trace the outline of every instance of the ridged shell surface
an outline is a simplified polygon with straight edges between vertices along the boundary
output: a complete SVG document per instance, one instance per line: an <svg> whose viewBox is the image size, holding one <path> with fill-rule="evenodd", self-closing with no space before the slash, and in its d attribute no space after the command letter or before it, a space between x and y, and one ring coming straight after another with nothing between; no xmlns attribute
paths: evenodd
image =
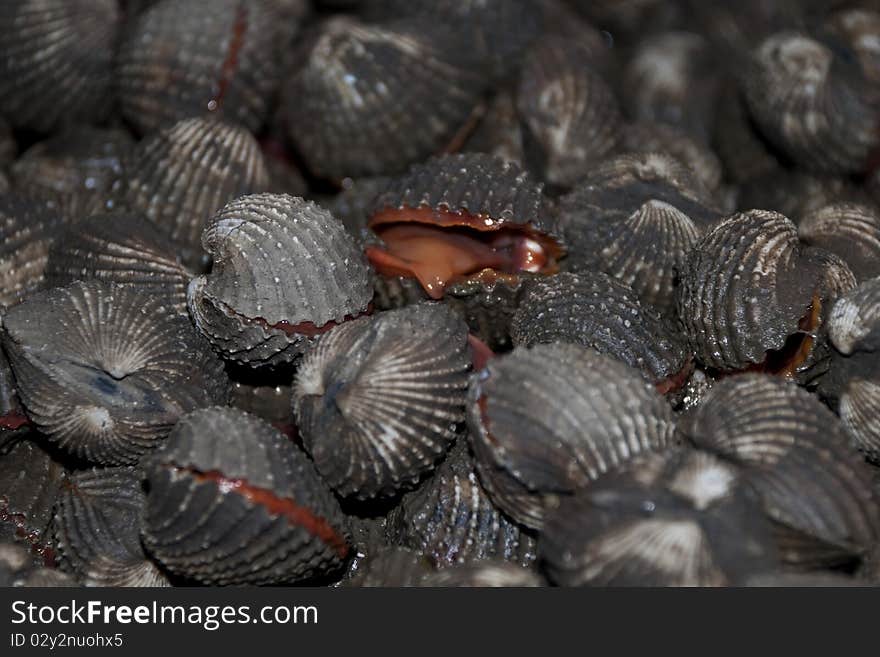
<svg viewBox="0 0 880 657"><path fill-rule="evenodd" d="M107 465L132 464L144 453L158 445L181 415L193 409L227 401L228 383L221 363L184 317L174 312L169 302L126 287L94 282L79 282L39 293L9 311L4 318L3 345L9 357L28 416L53 441L74 456Z"/></svg>
<svg viewBox="0 0 880 657"><path fill-rule="evenodd" d="M149 134L185 118L216 115L256 132L267 116L272 98L281 79L281 59L276 53L284 33L296 24L284 22L270 0L161 0L141 14L121 45L117 66L118 87L123 115L143 134Z"/></svg>
<svg viewBox="0 0 880 657"><path fill-rule="evenodd" d="M0 542L0 586L7 587L72 587L78 584L74 579L59 570L34 564L25 548L19 544L8 542Z"/></svg>
<svg viewBox="0 0 880 657"><path fill-rule="evenodd" d="M184 120L140 142L126 165L120 196L130 210L143 212L174 240L182 251L189 250L199 254L201 236L212 215L229 202L243 195L265 191L269 184L269 174L255 138L245 128L213 120L197 118Z"/></svg>
<svg viewBox="0 0 880 657"><path fill-rule="evenodd" d="M524 129L523 138L526 157L550 184L570 187L617 146L622 136L623 120L614 93L591 64L594 58L589 50L573 40L547 36L528 53L517 91L517 107Z"/></svg>
<svg viewBox="0 0 880 657"><path fill-rule="evenodd" d="M792 383L764 375L751 374L727 378L717 383L683 427L683 431L698 447L709 450L741 468L742 476L761 496L764 510L777 527L777 538L782 559L795 563L836 563L861 556L875 545L880 533L880 506L872 489L870 470L851 446L838 419L812 395Z"/></svg>
<svg viewBox="0 0 880 657"><path fill-rule="evenodd" d="M546 585L542 577L533 570L507 562L496 560L483 560L475 562L454 565L426 576L422 580L422 586L431 587L470 588L540 587Z"/></svg>
<svg viewBox="0 0 880 657"><path fill-rule="evenodd" d="M14 2L3 2L0 11L0 31L4 36L0 46L0 112L16 127L48 132L60 125L81 122L97 122L106 116L111 106L113 74L112 66L120 20L119 8L115 0L19 0Z"/></svg>
<svg viewBox="0 0 880 657"><path fill-rule="evenodd" d="M242 197L228 204L215 215L203 236L203 244L214 260L210 274L193 280L189 287L188 306L198 328L225 358L258 365L291 360L307 347L312 337L366 311L373 293L368 267L354 240L329 212L303 199L284 195L260 194Z"/></svg>
<svg viewBox="0 0 880 657"><path fill-rule="evenodd" d="M64 485L56 513L54 529L60 555L60 566L90 586L152 587L170 586L167 578L145 554L141 544L140 536L144 518L146 499L142 486L142 475L134 468L119 467L85 470L74 473Z"/></svg>
<svg viewBox="0 0 880 657"><path fill-rule="evenodd" d="M819 247L836 254L847 263L859 281L880 276L880 209L871 206L849 203L839 203L825 206L805 215L798 224L798 230L801 240L808 244Z"/></svg>
<svg viewBox="0 0 880 657"><path fill-rule="evenodd" d="M348 322L328 332L306 356L297 371L293 402L298 426L306 448L326 482L340 494L361 499L390 494L413 484L434 466L458 434L458 425L463 423L470 359L466 325L444 305L425 303Z"/></svg>
<svg viewBox="0 0 880 657"><path fill-rule="evenodd" d="M776 563L776 551L772 541L769 524L761 515L759 501L752 491L743 486L736 468L707 453L688 450L668 455L647 455L622 474L614 475L564 501L548 520L539 542L540 555L551 578L562 586L721 586L742 584L746 576L771 569Z"/></svg>
<svg viewBox="0 0 880 657"><path fill-rule="evenodd" d="M447 32L442 26L406 20L380 24L365 24L348 17L334 17L317 26L307 45L308 51L283 86L283 114L288 132L313 174L330 179L398 173L412 163L455 146L464 138L488 81L479 57L457 32Z"/></svg>
<svg viewBox="0 0 880 657"><path fill-rule="evenodd" d="M482 484L499 508L529 528L541 529L547 508L560 497L570 495L607 473L617 470L641 453L664 450L675 441L675 427L669 405L638 372L616 360L580 346L568 344L552 344L517 348L507 356L490 360L486 368L472 377L468 410L469 435Z"/></svg>
<svg viewBox="0 0 880 657"><path fill-rule="evenodd" d="M532 279L525 284L518 308L512 320L511 329L514 345L530 346L541 343L568 342L582 345L615 358L638 370L663 393L679 386L689 373L690 355L679 335L649 306L642 306L630 288L601 272L584 271L576 274L566 272L540 279Z"/></svg>
<svg viewBox="0 0 880 657"><path fill-rule="evenodd" d="M164 448L152 456L147 467L148 496L144 540L149 552L170 572L205 584L224 585L294 583L339 571L350 551L345 520L338 504L305 455L266 422L237 410L217 407L193 412L178 423Z"/></svg>
<svg viewBox="0 0 880 657"><path fill-rule="evenodd" d="M174 243L150 221L140 214L118 212L84 219L64 233L51 248L46 269L46 278L51 286L63 286L78 280L99 280L104 282L125 284L157 296L166 296L179 312L186 314L186 291L191 275L176 256Z"/></svg>

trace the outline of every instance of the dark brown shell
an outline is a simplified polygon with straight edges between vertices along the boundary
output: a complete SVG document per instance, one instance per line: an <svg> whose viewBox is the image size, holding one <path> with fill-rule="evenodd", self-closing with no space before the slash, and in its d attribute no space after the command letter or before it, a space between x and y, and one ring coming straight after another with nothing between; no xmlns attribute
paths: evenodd
<svg viewBox="0 0 880 657"><path fill-rule="evenodd" d="M805 215L798 224L798 232L801 239L807 244L819 247L836 254L847 263L860 282L880 275L880 209L871 206L847 203L839 203L825 206Z"/></svg>
<svg viewBox="0 0 880 657"><path fill-rule="evenodd" d="M9 357L28 416L50 440L77 457L109 465L134 463L141 455L158 445L181 415L193 409L228 400L228 383L221 363L194 330L186 318L176 313L166 299L150 296L126 286L114 286L97 282L76 282L67 287L40 292L8 311L3 320L3 345Z"/></svg>
<svg viewBox="0 0 880 657"><path fill-rule="evenodd" d="M618 469L643 452L663 450L674 441L675 429L670 406L637 371L607 356L576 345L562 343L515 349L511 354L490 360L486 368L472 377L468 410L469 435L481 481L495 503L507 514L528 527L540 530L548 507L606 474Z"/></svg>
<svg viewBox="0 0 880 657"><path fill-rule="evenodd" d="M552 580L563 586L605 585L618 586L721 586L741 584L748 575L766 571L776 565L776 550L772 541L769 523L761 516L759 501L752 491L743 486L736 468L707 453L687 450L666 455L648 454L623 473L610 476L563 502L548 519L539 542L540 556Z"/></svg>
<svg viewBox="0 0 880 657"><path fill-rule="evenodd" d="M691 370L691 357L679 335L665 323L653 308L640 304L633 291L622 283L602 273L585 271L577 274L566 273L527 282L511 324L511 332L514 344L528 346L541 343L568 342L582 345L613 357L636 369L662 393L681 387Z"/></svg>
<svg viewBox="0 0 880 657"><path fill-rule="evenodd" d="M470 358L465 324L442 304L420 304L348 322L330 331L306 356L297 371L293 405L305 447L325 481L341 495L363 499L388 495L413 484L432 469L455 438L459 424L463 423Z"/></svg>
<svg viewBox="0 0 880 657"><path fill-rule="evenodd" d="M0 34L4 35L0 45L0 112L16 127L47 132L62 124L101 121L111 106L113 74L112 65L120 19L119 9L116 0L19 0L15 2L3 2L0 11Z"/></svg>
<svg viewBox="0 0 880 657"><path fill-rule="evenodd" d="M367 310L373 291L368 267L353 239L329 212L303 199L284 195L259 194L242 197L231 202L215 215L203 235L202 245L213 258L213 267L208 275L193 279L189 286L188 305L197 327L224 358L257 366L290 361L304 351L317 335Z"/></svg>
<svg viewBox="0 0 880 657"><path fill-rule="evenodd" d="M177 424L164 447L153 455L147 464L148 491L144 542L150 553L169 571L185 578L212 585L295 583L339 571L350 552L348 533L339 505L304 454L266 422L237 410L217 407L193 412Z"/></svg>
<svg viewBox="0 0 880 657"><path fill-rule="evenodd" d="M872 488L871 472L850 444L839 421L820 401L795 384L764 375L751 374L731 377L718 382L684 425L682 430L698 447L709 450L740 467L743 477L761 496L765 512L774 523L782 558L793 563L837 563L861 556L876 543L880 534L880 505Z"/></svg>
<svg viewBox="0 0 880 657"><path fill-rule="evenodd" d="M755 368L789 376L808 370L822 356L820 327L833 299L856 284L853 275L840 259L827 252L802 245L798 239L796 226L784 216L771 211L754 210L733 215L714 228L695 245L683 271L677 293L677 308L687 338L699 362L709 368L726 372Z"/></svg>
<svg viewBox="0 0 880 657"><path fill-rule="evenodd" d="M176 256L174 243L151 222L141 215L126 213L115 213L96 216L80 221L61 235L50 250L45 276L50 286L63 286L78 280L98 280L108 283L128 284L146 293L167 298L178 312L186 314L186 291L191 275Z"/></svg>
<svg viewBox="0 0 880 657"><path fill-rule="evenodd" d="M489 62L498 78L517 71L524 51L539 34L542 26L542 3L531 0L372 0L364 4L367 18L381 21L403 17L420 20L427 24L438 24L451 31L460 33L481 59Z"/></svg>
<svg viewBox="0 0 880 657"><path fill-rule="evenodd" d="M517 92L517 106L523 125L523 138L526 158L548 183L565 187L571 186L617 146L622 136L623 120L614 93L591 64L594 58L590 50L571 40L550 36L541 40L529 53L522 71Z"/></svg>
<svg viewBox="0 0 880 657"><path fill-rule="evenodd" d="M320 23L305 47L308 51L283 86L283 115L290 138L295 143L309 169L318 176L338 180L349 177L382 175L399 172L410 164L447 149L454 150L465 134L488 81L478 55L459 32L448 33L442 26L406 20L380 24L363 24L349 17L337 16Z"/></svg>
<svg viewBox="0 0 880 657"><path fill-rule="evenodd" d="M880 277L864 282L857 288L837 301L832 308L828 323L828 331L831 343L835 346L829 377L841 388L835 393L839 400L838 409L845 430L859 448L875 463L880 463L880 366Z"/></svg>
<svg viewBox="0 0 880 657"><path fill-rule="evenodd" d="M143 134L150 133L186 118L216 115L256 132L264 121L281 78L281 59L276 53L296 25L296 21L284 21L271 0L162 0L143 13L128 33L120 49L117 66L119 94L123 115Z"/></svg>
<svg viewBox="0 0 880 657"><path fill-rule="evenodd" d="M844 174L864 172L874 149L880 148L880 123L877 119L876 109L880 100L880 85L866 81L857 61L849 61L824 43L798 32L779 32L763 42L753 54L753 68L745 88L750 113L761 128L764 135L798 165L809 170Z"/></svg>
<svg viewBox="0 0 880 657"><path fill-rule="evenodd" d="M459 473L445 463L431 479L417 490L405 496L401 504L389 513L387 529L389 542L409 547L425 555L439 568L495 558L526 566L535 561L535 540L497 510L478 481L476 472Z"/></svg>
<svg viewBox="0 0 880 657"><path fill-rule="evenodd" d="M66 469L39 445L34 434L15 439L0 448L0 541L18 541L28 549L32 561L47 565L54 565L54 544L49 530L52 519L52 511L67 475Z"/></svg>
<svg viewBox="0 0 880 657"><path fill-rule="evenodd" d="M45 283L45 271L50 246L65 223L64 218L56 211L36 202L11 194L1 194L0 199L0 306L15 305L31 293L42 288Z"/></svg>
<svg viewBox="0 0 880 657"><path fill-rule="evenodd" d="M718 64L709 43L703 36L694 32L674 31L652 35L641 41L631 57L624 73L624 98L629 116L634 120L659 122L674 126L706 143L710 137L719 85Z"/></svg>
<svg viewBox="0 0 880 657"><path fill-rule="evenodd" d="M559 201L559 219L569 251L567 269L599 269L629 285L643 302L667 309L673 302L676 279L689 252L703 234L720 221L720 215L700 182L686 166L670 155L659 153L633 153L612 158L593 170L589 177Z"/></svg>
<svg viewBox="0 0 880 657"><path fill-rule="evenodd" d="M267 190L269 183L269 174L257 142L247 130L237 126L207 119L196 118L184 120L139 143L126 167L119 194L123 202L133 211L142 212L171 237L187 260L198 261L202 254L200 243L202 233L212 216L227 203L240 196Z"/></svg>
<svg viewBox="0 0 880 657"><path fill-rule="evenodd" d="M10 168L12 182L16 193L49 204L69 221L76 221L95 212L99 212L112 203L112 185L121 177L123 160L131 150L134 142L128 133L119 129L103 129L80 126L68 129L29 148Z"/></svg>
<svg viewBox="0 0 880 657"><path fill-rule="evenodd" d="M167 578L145 554L140 539L146 501L141 481L143 475L133 468L118 467L79 471L71 475L63 488L55 518L54 530L62 569L72 573L88 586L156 587L170 586Z"/></svg>

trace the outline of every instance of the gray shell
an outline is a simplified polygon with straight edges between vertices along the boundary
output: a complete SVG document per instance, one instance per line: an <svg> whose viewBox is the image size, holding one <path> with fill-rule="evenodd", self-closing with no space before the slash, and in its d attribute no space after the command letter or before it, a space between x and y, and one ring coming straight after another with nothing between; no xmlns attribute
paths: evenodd
<svg viewBox="0 0 880 657"><path fill-rule="evenodd" d="M525 157L549 184L567 187L573 185L603 158L614 150L622 137L623 119L613 92L592 65L594 58L589 49L572 40L551 36L541 40L529 53L522 71L517 92L517 108L522 121Z"/></svg>
<svg viewBox="0 0 880 657"><path fill-rule="evenodd" d="M282 113L290 137L313 174L330 179L391 174L433 154L454 149L465 137L488 80L479 57L461 36L436 25L407 20L368 25L344 16L333 17L318 25L304 47L308 50L283 86Z"/></svg>
<svg viewBox="0 0 880 657"><path fill-rule="evenodd" d="M0 586L7 587L71 587L79 585L74 579L59 570L34 564L25 548L19 544L8 542L0 542Z"/></svg>
<svg viewBox="0 0 880 657"><path fill-rule="evenodd" d="M750 111L766 137L800 166L813 171L837 173L862 173L867 166L872 152L880 146L880 132L877 127L876 108L880 98L880 87L865 80L858 63L846 60L827 45L802 33L788 31L777 33L762 43L753 54L753 70L745 87L746 97Z"/></svg>
<svg viewBox="0 0 880 657"><path fill-rule="evenodd" d="M470 358L465 324L443 304L425 303L351 321L328 332L306 355L297 371L293 404L303 443L326 482L340 495L362 499L390 495L413 484L432 469L456 437L459 424L463 423Z"/></svg>
<svg viewBox="0 0 880 657"><path fill-rule="evenodd" d="M880 462L880 278L875 278L864 282L857 288L837 301L832 308L828 323L828 333L835 350L832 359L830 377L840 385L838 410L845 430L859 448L874 462Z"/></svg>
<svg viewBox="0 0 880 657"><path fill-rule="evenodd" d="M3 346L9 357L28 416L50 440L74 456L107 465L131 464L162 441L179 417L192 409L228 400L227 380L221 363L184 317L176 313L167 301L124 286L113 286L95 281L75 283L36 294L7 312L4 318Z"/></svg>
<svg viewBox="0 0 880 657"><path fill-rule="evenodd" d="M0 81L0 113L16 127L47 132L63 124L98 122L107 115L111 105L113 76L112 65L121 13L116 0L18 0L0 5Z"/></svg>
<svg viewBox="0 0 880 657"><path fill-rule="evenodd" d="M835 254L844 259L860 282L880 275L880 209L866 205L849 203L839 203L822 207L805 215L798 224L798 230L801 240L808 244L822 248Z"/></svg>
<svg viewBox="0 0 880 657"><path fill-rule="evenodd" d="M822 341L819 329L832 299L855 285L854 276L840 259L822 250L806 247L799 242L796 226L785 217L772 211L752 210L729 217L704 236L694 247L682 275L676 298L678 311L687 338L699 362L707 367L723 371L736 371L758 366L771 372L791 375L806 370L820 358Z"/></svg>
<svg viewBox="0 0 880 657"><path fill-rule="evenodd" d="M774 568L777 556L768 521L762 517L759 499L742 482L742 478L735 467L708 453L686 450L661 455L647 454L622 473L610 476L563 502L548 519L539 541L539 554L551 579L562 586L715 586L740 585L747 576Z"/></svg>
<svg viewBox="0 0 880 657"><path fill-rule="evenodd" d="M437 572L429 574L422 579L421 585L427 587L476 588L535 587L546 586L542 578L534 570L522 567L512 563L496 560L482 560L476 562L454 565Z"/></svg>
<svg viewBox="0 0 880 657"><path fill-rule="evenodd" d="M350 553L348 531L339 505L304 454L266 422L239 410L216 407L197 411L181 419L172 432L166 445L146 462L148 489L144 542L149 551L169 572L208 585L274 584L299 582L338 571Z"/></svg>
<svg viewBox="0 0 880 657"><path fill-rule="evenodd" d="M142 475L133 468L118 467L79 471L71 475L60 496L54 526L62 570L69 572L88 586L154 587L171 586L167 578L145 554L140 539L146 501L141 482Z"/></svg>
<svg viewBox="0 0 880 657"><path fill-rule="evenodd" d="M764 375L750 374L727 378L716 383L703 402L683 425L682 430L698 447L712 451L741 468L743 478L761 495L764 510L774 523L782 559L794 563L837 563L861 556L875 544L880 536L880 505L872 488L871 472L850 444L840 422L819 400L795 384Z"/></svg>
<svg viewBox="0 0 880 657"><path fill-rule="evenodd" d="M282 46L282 37L297 27L296 21L285 21L268 0L161 0L145 11L136 21L126 36L120 49L117 66L117 76L122 113L142 134L150 133L183 119L199 116L218 115L228 121L240 123L254 133L258 130L269 112L272 96L277 90L281 76L281 59L277 52Z"/></svg>
<svg viewBox="0 0 880 657"><path fill-rule="evenodd" d="M16 158L18 147L10 125L7 120L0 116L0 171L5 170L10 163Z"/></svg>
<svg viewBox="0 0 880 657"><path fill-rule="evenodd" d="M55 211L36 202L11 194L2 194L0 198L0 306L15 305L31 293L45 286L45 271L50 246L65 223L64 218Z"/></svg>
<svg viewBox="0 0 880 657"><path fill-rule="evenodd" d="M486 368L472 377L468 410L469 436L481 481L497 506L520 523L540 530L549 506L583 488L606 473L616 471L641 453L666 449L675 439L675 428L670 406L637 371L607 356L574 344L554 344L515 349L511 354L490 360Z"/></svg>
<svg viewBox="0 0 880 657"><path fill-rule="evenodd" d="M541 343L568 342L582 345L613 357L640 371L643 377L665 393L681 386L691 369L691 357L679 335L661 319L660 315L650 306L640 304L633 291L625 285L600 272L583 271L577 274L567 272L541 279L531 279L526 284L510 327L514 345L530 346Z"/></svg>
<svg viewBox="0 0 880 657"><path fill-rule="evenodd" d="M672 304L676 280L689 252L703 234L717 223L721 216L700 182L686 166L670 155L662 153L631 153L612 158L593 170L589 177L559 201L559 219L569 251L566 267L570 269L598 269L619 279L634 290L642 301L663 308Z"/></svg>
<svg viewBox="0 0 880 657"><path fill-rule="evenodd" d="M176 256L174 243L151 222L141 215L117 212L112 214L94 216L79 222L62 234L50 250L45 276L50 286L63 286L78 280L98 280L108 283L117 283L130 285L146 293L165 297L179 313L186 315L186 291L191 275Z"/></svg>
<svg viewBox="0 0 880 657"><path fill-rule="evenodd" d="M443 568L495 558L524 566L532 565L536 556L534 539L505 517L493 504L479 482L475 471L456 472L454 468L444 464L431 479L415 491L405 496L400 504L388 516L387 534L389 542L411 548L425 555L439 568Z"/></svg>
<svg viewBox="0 0 880 657"><path fill-rule="evenodd" d="M119 195L124 204L131 210L144 213L174 240L182 254L195 262L201 255L200 242L202 233L210 218L227 203L243 195L265 191L269 184L269 173L256 139L243 127L212 120L197 118L183 120L140 142L126 165Z"/></svg>
<svg viewBox="0 0 880 657"><path fill-rule="evenodd" d="M305 350L312 341L307 333L285 332L282 322L292 327L309 322L316 331L324 331L367 310L373 291L369 269L354 240L329 212L303 199L285 195L259 194L239 198L229 203L214 216L204 233L201 243L214 260L211 272L191 281L188 294L188 306L198 329L224 358L247 363L253 366L290 361Z"/></svg>

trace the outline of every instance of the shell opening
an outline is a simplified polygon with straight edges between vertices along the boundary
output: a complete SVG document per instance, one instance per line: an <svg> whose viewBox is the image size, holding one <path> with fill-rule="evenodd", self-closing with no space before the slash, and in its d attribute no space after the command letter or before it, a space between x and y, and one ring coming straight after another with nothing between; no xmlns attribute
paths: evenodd
<svg viewBox="0 0 880 657"><path fill-rule="evenodd" d="M779 376L792 377L807 360L812 352L815 341L815 332L820 323L822 304L819 295L815 293L804 316L800 319L797 332L790 335L783 346L779 349L767 351L764 361L746 370L766 373Z"/></svg>
<svg viewBox="0 0 880 657"><path fill-rule="evenodd" d="M380 274L416 278L432 299L441 299L448 285L470 277L486 270L513 275L523 272L550 274L558 270L557 261L563 250L552 238L537 231L528 224L517 224L511 221L498 222L480 215L427 208L413 209L386 209L373 216L368 226L384 241L385 247L370 246L366 250L367 257Z"/></svg>
<svg viewBox="0 0 880 657"><path fill-rule="evenodd" d="M270 490L251 484L244 479L230 478L215 470L203 471L190 467L181 467L165 463L165 468L171 471L173 475L181 477L190 477L198 482L213 482L224 493L232 492L242 496L255 505L263 507L270 515L284 517L290 525L302 528L330 547L343 559L348 555L349 547L345 538L334 529L325 518L316 515L308 509L296 503L295 499L279 496Z"/></svg>
<svg viewBox="0 0 880 657"><path fill-rule="evenodd" d="M346 315L341 321L331 320L321 325L317 325L309 320L293 324L285 320L273 323L262 317L248 317L233 310L227 305L220 302L215 302L231 317L237 317L249 324L256 324L267 329L274 329L282 331L289 336L312 337L318 336L345 322L364 316L372 314L373 310L372 302L360 313Z"/></svg>

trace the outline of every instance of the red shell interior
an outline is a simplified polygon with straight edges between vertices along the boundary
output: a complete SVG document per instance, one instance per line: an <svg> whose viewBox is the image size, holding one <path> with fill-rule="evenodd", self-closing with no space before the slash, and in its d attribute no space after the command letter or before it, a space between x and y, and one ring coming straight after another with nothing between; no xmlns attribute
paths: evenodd
<svg viewBox="0 0 880 657"><path fill-rule="evenodd" d="M366 249L366 255L378 272L384 275L416 278L431 298L440 299L449 285L488 269L499 273L516 274L520 272L553 273L557 270L557 260L562 254L562 249L552 238L540 233L527 224L494 221L490 218L473 214L428 208L385 209L372 217L368 225L385 242L385 248L371 246Z"/></svg>

